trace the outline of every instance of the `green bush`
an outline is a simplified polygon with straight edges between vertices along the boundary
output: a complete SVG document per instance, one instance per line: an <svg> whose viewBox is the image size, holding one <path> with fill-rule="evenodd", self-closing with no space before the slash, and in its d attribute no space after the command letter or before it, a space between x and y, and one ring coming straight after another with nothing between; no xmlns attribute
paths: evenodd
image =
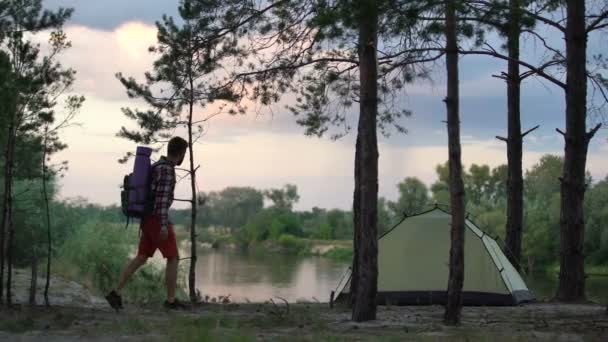
<svg viewBox="0 0 608 342"><path fill-rule="evenodd" d="M248 237L248 241L252 242L256 241L273 240L278 240L282 234L287 234L301 237L303 234L301 226L297 216L291 212L274 208L270 208L262 211L257 214L249 221L245 227L246 232Z"/></svg>
<svg viewBox="0 0 608 342"><path fill-rule="evenodd" d="M353 255L353 249L351 248L339 247L335 247L333 248L322 255L324 257L330 258L335 260L344 261L352 261Z"/></svg>
<svg viewBox="0 0 608 342"><path fill-rule="evenodd" d="M115 286L124 267L132 256L137 247L138 235L138 230L132 227L126 230L120 225L116 225L100 223L87 223L75 231L60 248L56 264L56 271L78 282L88 285L96 292L103 293L110 290ZM141 268L132 278L123 292L126 299L136 302L142 302L155 301L164 299L164 270L160 270L149 264Z"/></svg>
<svg viewBox="0 0 608 342"><path fill-rule="evenodd" d="M289 253L292 254L306 255L310 253L310 247L305 241L294 236L290 234L282 234L277 241L284 250Z"/></svg>

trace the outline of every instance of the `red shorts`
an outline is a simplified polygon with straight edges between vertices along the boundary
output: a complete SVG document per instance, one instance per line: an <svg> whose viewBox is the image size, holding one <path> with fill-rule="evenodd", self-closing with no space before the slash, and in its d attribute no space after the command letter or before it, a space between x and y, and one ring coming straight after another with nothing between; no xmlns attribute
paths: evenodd
<svg viewBox="0 0 608 342"><path fill-rule="evenodd" d="M138 252L140 256L152 257L157 249L159 249L165 259L166 258L179 257L177 246L175 233L172 225L169 223L168 230L168 238L163 241L160 238L160 233L161 227L160 220L157 215L152 215L145 218L142 223L142 230L139 243Z"/></svg>

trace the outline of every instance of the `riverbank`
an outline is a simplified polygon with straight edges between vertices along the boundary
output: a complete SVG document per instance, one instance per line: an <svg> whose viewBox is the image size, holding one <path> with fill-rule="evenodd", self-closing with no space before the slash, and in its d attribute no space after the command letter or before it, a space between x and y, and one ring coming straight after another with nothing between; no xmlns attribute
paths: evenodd
<svg viewBox="0 0 608 342"><path fill-rule="evenodd" d="M199 248L206 249L233 249L248 250L256 252L297 255L302 256L320 256L339 261L348 261L352 260L353 253L351 240L330 240L310 239L297 237L290 235L283 235L277 240L270 239L262 241L255 241L247 242L239 241L234 235L228 235L216 236L203 234L203 238L198 241ZM189 246L190 241L186 231L180 230L177 237L180 242L180 248L186 250Z"/></svg>
<svg viewBox="0 0 608 342"><path fill-rule="evenodd" d="M106 303L105 299L97 296L86 287L76 281L78 279L68 279L57 275L53 275L50 280L49 293L49 302L53 305L65 306L65 305L82 307L95 308L105 307ZM24 269L13 269L13 299L15 303L28 303L31 280L31 274L30 270ZM44 303L44 291L46 283L46 279L45 274L39 274L37 281L37 290L36 303L40 305Z"/></svg>
<svg viewBox="0 0 608 342"><path fill-rule="evenodd" d="M592 305L536 304L517 307L464 307L461 327L447 327L442 324L443 308L438 306L398 307L379 307L376 321L361 323L350 322L350 310L344 306L331 309L322 304L292 304L288 306L279 302L256 304L208 304L183 312L165 312L156 306L138 307L127 307L125 311L117 314L106 308L96 309L73 307L32 308L0 309L0 340L42 342L87 340L92 341L210 341L220 340L241 341L426 341L608 341L608 317L603 306Z"/></svg>

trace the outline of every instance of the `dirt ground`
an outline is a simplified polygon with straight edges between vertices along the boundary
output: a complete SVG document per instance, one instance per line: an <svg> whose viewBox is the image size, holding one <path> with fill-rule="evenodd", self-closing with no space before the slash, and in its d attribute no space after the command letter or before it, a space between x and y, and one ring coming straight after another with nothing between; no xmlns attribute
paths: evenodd
<svg viewBox="0 0 608 342"><path fill-rule="evenodd" d="M349 309L341 307L331 309L325 304L292 304L288 306L280 302L257 304L207 304L181 312L167 312L158 305L143 307L128 307L118 314L108 308L94 307L36 307L18 306L11 309L0 309L0 341L39 341L44 342L67 341L237 341L486 341L593 341L608 342L608 317L603 306L591 304L566 305L562 304L535 304L516 307L464 307L462 323L459 327L447 327L442 324L443 306L393 307L379 307L377 321L358 323L351 322Z"/></svg>
<svg viewBox="0 0 608 342"><path fill-rule="evenodd" d="M608 317L605 307L593 304L574 304L538 303L515 307L467 307L463 309L462 324L456 328L442 325L443 306L378 307L377 321L362 323L350 322L350 309L343 307L329 308L327 304L315 303L286 304L275 298L275 303L247 304L204 304L183 312L166 312L159 303L142 306L127 305L125 310L117 313L110 309L102 298L96 297L80 284L54 277L51 282L51 307L19 305L10 308L0 307L0 341L54 342L59 341L288 341L484 341L490 342L513 341L587 341L608 342ZM26 303L29 284L29 273L18 269L15 273L15 300L20 303ZM41 278L38 283L40 295L44 282Z"/></svg>

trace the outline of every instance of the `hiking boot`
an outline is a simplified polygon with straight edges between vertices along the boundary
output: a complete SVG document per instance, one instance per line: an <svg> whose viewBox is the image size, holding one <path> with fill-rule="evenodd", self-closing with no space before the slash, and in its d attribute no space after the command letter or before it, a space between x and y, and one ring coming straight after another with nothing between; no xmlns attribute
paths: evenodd
<svg viewBox="0 0 608 342"><path fill-rule="evenodd" d="M179 301L179 300L176 299L172 302L165 301L163 305L165 309L174 310L186 310L190 308L187 304L184 303Z"/></svg>
<svg viewBox="0 0 608 342"><path fill-rule="evenodd" d="M118 312L119 310L123 309L122 297L114 290L113 290L105 297L110 306Z"/></svg>

